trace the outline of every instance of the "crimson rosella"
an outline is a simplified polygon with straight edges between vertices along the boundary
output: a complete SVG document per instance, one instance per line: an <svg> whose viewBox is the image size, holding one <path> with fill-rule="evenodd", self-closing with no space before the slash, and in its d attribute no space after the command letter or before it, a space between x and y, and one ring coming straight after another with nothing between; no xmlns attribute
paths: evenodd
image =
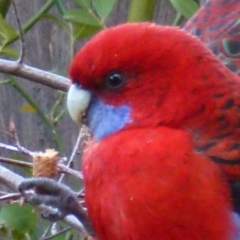
<svg viewBox="0 0 240 240"><path fill-rule="evenodd" d="M85 151L83 157L83 168L86 196L86 204L90 218L99 240L148 239L233 239L237 237L238 216L233 213L233 203L230 194L229 181L236 181L240 179L239 155L240 135L238 112L240 104L240 78L226 68L201 41L182 30L172 27L164 27L146 23L126 24L105 30L98 34L77 53L70 68L70 76L73 82L68 94L68 108L73 119L81 122L83 117L93 135L93 139Z"/></svg>
<svg viewBox="0 0 240 240"><path fill-rule="evenodd" d="M79 123L85 122L92 134L92 139L83 153L83 172L84 176L86 205L91 223L85 222L84 226L90 229L92 224L97 240L139 240L146 239L157 240L161 239L176 240L235 240L240 239L240 218L238 214L240 207L240 80L238 76L239 70L239 21L235 21L239 13L239 0L214 0L208 2L185 26L186 30L200 37L218 56L223 63L197 38L175 27L164 27L149 23L125 24L105 30L95 36L77 53L70 67L70 76L73 82L68 94L68 106L71 117ZM65 188L63 202L70 202L69 206L76 202ZM235 8L230 8L230 3L235 4ZM213 12L214 7L218 7L219 11ZM229 24L225 25L224 16ZM35 181L31 180L30 185Z"/></svg>

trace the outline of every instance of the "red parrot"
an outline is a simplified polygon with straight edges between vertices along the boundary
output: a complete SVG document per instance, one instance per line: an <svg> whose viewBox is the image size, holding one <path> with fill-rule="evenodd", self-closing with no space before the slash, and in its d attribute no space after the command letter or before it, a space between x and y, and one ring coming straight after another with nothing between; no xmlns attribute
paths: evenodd
<svg viewBox="0 0 240 240"><path fill-rule="evenodd" d="M166 239L172 240L189 239L220 240L239 239L240 223L239 216L233 212L233 200L230 195L229 181L240 181L240 126L239 122L240 90L240 79L220 62L218 58L195 37L175 27L165 27L147 23L125 24L105 30L98 34L77 53L70 67L70 76L73 82L68 94L68 106L70 114L74 120L87 123L94 137L83 154L83 169L87 209L98 240L136 240L149 239L153 240Z"/></svg>
<svg viewBox="0 0 240 240"><path fill-rule="evenodd" d="M186 31L190 32L200 38L218 57L228 68L240 76L240 0L208 0L200 9L187 23L184 27Z"/></svg>
<svg viewBox="0 0 240 240"><path fill-rule="evenodd" d="M82 169L84 176L86 205L91 223L78 205L78 199L69 189L47 179L29 179L19 186L20 192L34 186L42 186L54 192L53 197L39 196L30 198L30 202L39 204L45 202L61 210L57 217L72 213L80 219L88 233L100 240L140 240L144 239L159 240L240 240L240 78L236 75L240 75L240 0L213 0L207 2L185 26L185 30L199 37L203 42L183 30L173 27L164 27L149 23L125 24L102 31L86 44L77 54L70 67L70 76L73 82L68 94L68 106L70 114L75 121L87 124L94 137L84 152ZM60 203L55 196L61 192L62 196ZM56 219L54 215L50 215L51 219ZM204 44L214 52L208 50Z"/></svg>

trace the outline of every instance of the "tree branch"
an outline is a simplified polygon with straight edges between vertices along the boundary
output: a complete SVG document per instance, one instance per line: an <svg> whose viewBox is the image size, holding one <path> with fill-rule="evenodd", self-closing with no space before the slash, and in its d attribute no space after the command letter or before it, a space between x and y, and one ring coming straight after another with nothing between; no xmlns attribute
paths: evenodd
<svg viewBox="0 0 240 240"><path fill-rule="evenodd" d="M17 190L19 185L24 179L24 178L17 174L4 167L0 165L0 182L7 186L13 190Z"/></svg>
<svg viewBox="0 0 240 240"><path fill-rule="evenodd" d="M46 71L40 70L36 68L23 64L21 64L17 63L19 62L0 59L0 72L13 75L15 76L24 78L29 80L35 82L48 86L55 89L61 90L66 92L68 89L71 83L69 79Z"/></svg>
<svg viewBox="0 0 240 240"><path fill-rule="evenodd" d="M23 64L24 59L25 55L25 43L24 39L23 32L20 20L17 9L16 5L14 0L11 0L12 5L14 10L14 15L15 13L16 20L18 27L19 31L19 35L21 42L21 49L20 56L18 60L19 64Z"/></svg>

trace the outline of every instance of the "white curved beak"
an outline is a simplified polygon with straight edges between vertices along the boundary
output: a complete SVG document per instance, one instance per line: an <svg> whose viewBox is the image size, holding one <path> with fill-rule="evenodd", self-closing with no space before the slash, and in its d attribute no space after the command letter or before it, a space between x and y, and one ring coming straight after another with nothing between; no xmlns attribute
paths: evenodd
<svg viewBox="0 0 240 240"><path fill-rule="evenodd" d="M69 89L67 96L67 107L70 115L73 120L81 125L82 125L82 119L89 104L91 99L91 94L87 90L81 89L81 87L76 84L72 84Z"/></svg>

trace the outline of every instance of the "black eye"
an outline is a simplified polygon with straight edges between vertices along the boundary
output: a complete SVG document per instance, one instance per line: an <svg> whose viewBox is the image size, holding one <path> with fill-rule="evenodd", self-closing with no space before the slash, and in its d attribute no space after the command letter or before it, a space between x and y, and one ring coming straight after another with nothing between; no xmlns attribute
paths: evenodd
<svg viewBox="0 0 240 240"><path fill-rule="evenodd" d="M124 75L120 72L115 72L117 71L113 72L112 72L107 76L106 81L106 86L110 89L117 89L121 88L124 84L125 83L125 79Z"/></svg>

